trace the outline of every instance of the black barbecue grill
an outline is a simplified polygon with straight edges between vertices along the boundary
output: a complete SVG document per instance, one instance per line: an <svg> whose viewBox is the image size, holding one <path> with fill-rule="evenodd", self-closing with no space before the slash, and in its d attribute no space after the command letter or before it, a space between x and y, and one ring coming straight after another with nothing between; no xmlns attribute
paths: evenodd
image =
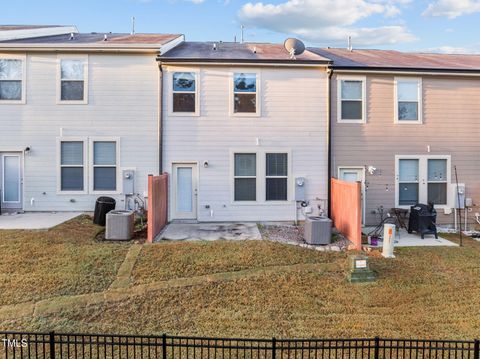
<svg viewBox="0 0 480 359"><path fill-rule="evenodd" d="M437 229L436 224L436 217L437 213L435 209L433 204L418 204L410 207L410 212L408 228L408 233L412 233L414 231L419 234L420 234L422 239L424 239L424 235L429 234L435 235L435 238L438 239Z"/></svg>

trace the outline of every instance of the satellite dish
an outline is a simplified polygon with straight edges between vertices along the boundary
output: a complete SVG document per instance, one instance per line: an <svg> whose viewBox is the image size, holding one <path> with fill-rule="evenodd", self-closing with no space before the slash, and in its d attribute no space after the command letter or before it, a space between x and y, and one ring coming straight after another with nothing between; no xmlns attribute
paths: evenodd
<svg viewBox="0 0 480 359"><path fill-rule="evenodd" d="M305 46L303 42L298 39L294 38L289 38L285 40L284 45L285 49L288 51L291 56L291 58L295 58L296 55L301 55L305 50Z"/></svg>

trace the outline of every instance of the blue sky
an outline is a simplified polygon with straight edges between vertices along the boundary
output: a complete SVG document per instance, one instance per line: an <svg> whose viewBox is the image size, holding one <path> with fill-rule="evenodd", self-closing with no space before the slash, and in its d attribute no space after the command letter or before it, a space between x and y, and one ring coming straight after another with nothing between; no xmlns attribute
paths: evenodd
<svg viewBox="0 0 480 359"><path fill-rule="evenodd" d="M240 39L240 25L245 24L245 41L280 42L287 37L298 37L310 45L340 47L346 46L348 36L352 37L353 47L372 48L391 48L408 51L469 52L480 52L480 41L476 35L480 18L480 1L468 0L427 0L423 1L403 0L229 0L86 0L79 1L40 0L21 0L11 1L1 0L0 24L74 24L83 32L129 32L131 27L131 17L136 16L136 32L184 33L189 40L233 41L235 35Z"/></svg>

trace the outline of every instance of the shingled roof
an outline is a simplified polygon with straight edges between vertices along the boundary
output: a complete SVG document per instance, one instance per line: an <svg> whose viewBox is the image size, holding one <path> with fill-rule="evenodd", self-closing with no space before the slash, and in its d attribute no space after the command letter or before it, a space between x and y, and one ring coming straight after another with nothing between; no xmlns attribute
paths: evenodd
<svg viewBox="0 0 480 359"><path fill-rule="evenodd" d="M212 63L221 62L249 62L256 63L260 62L300 64L302 63L325 64L329 63L328 59L320 55L314 53L308 50L292 59L290 55L285 49L283 44L259 43L209 42L183 42L163 55L158 57L160 61L167 62L208 62Z"/></svg>
<svg viewBox="0 0 480 359"><path fill-rule="evenodd" d="M347 49L339 48L307 48L312 52L332 60L334 69L377 69L392 70L396 69L403 70L422 70L445 71L458 71L463 72L476 71L480 71L480 55L456 54L416 53L403 52L391 50L354 49L351 51Z"/></svg>

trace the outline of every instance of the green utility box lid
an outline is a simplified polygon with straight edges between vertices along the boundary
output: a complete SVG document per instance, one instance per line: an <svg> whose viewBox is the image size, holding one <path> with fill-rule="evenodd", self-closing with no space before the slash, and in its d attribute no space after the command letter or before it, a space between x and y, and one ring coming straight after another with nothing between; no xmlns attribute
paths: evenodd
<svg viewBox="0 0 480 359"><path fill-rule="evenodd" d="M369 258L364 255L353 255L349 257L349 271L347 276L347 280L352 283L371 282L376 280L375 272L370 269L369 262Z"/></svg>

